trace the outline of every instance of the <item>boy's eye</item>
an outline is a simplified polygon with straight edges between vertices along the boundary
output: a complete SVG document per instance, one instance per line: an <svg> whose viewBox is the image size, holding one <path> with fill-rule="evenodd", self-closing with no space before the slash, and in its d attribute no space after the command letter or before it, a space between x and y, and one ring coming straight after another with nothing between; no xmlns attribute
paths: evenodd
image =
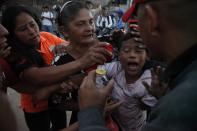
<svg viewBox="0 0 197 131"><path fill-rule="evenodd" d="M144 52L146 50L142 49L136 49L136 52Z"/></svg>
<svg viewBox="0 0 197 131"><path fill-rule="evenodd" d="M84 24L82 23L79 23L75 25L79 26L82 26Z"/></svg>
<svg viewBox="0 0 197 131"><path fill-rule="evenodd" d="M128 48L123 48L122 51L125 52L129 52L131 50Z"/></svg>
<svg viewBox="0 0 197 131"><path fill-rule="evenodd" d="M138 53L143 52L147 49L143 47L139 47L137 46L135 50L137 51L135 52L140 52Z"/></svg>

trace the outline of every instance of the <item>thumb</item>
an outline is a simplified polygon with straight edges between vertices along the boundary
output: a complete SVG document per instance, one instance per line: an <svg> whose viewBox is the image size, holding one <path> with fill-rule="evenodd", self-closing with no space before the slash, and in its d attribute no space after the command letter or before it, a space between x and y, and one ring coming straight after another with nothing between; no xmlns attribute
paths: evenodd
<svg viewBox="0 0 197 131"><path fill-rule="evenodd" d="M87 82L88 78L87 76L83 79L82 84L81 84L79 89L82 89L84 88L87 87L85 86ZM79 90L79 91L81 91Z"/></svg>
<svg viewBox="0 0 197 131"><path fill-rule="evenodd" d="M111 79L108 83L106 87L104 87L104 88L106 95L110 94L112 92L114 81L114 79Z"/></svg>

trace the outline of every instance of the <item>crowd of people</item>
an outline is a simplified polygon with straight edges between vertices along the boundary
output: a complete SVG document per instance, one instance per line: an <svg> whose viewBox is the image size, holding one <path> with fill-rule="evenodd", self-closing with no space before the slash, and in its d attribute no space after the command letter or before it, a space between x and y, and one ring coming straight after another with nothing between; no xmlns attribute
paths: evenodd
<svg viewBox="0 0 197 131"><path fill-rule="evenodd" d="M117 21L113 22L114 18L107 13L105 7L102 8L102 14L95 18L92 13L92 4L80 0L73 0L65 3L59 11L57 20L59 31L63 37L61 38L53 34L52 25L53 14L48 11L48 7L44 6L44 11L41 15L41 19L34 11L23 5L15 5L7 7L3 12L0 27L0 101L1 105L0 110L0 130L5 131L17 131L16 119L6 95L8 86L21 94L21 104L24 115L25 121L30 131L108 131L195 131L197 128L195 125L197 120L196 111L197 105L195 101L196 93L197 64L196 57L196 41L197 26L195 26L197 21L195 12L197 4L195 0L168 0L164 1L154 0L134 0L133 3L126 13L119 11L117 13ZM123 22L134 21L135 26L130 26L131 30L112 36L111 43L99 41L95 34L100 29L104 29L109 30L113 28L113 23L117 23L115 27L119 29L123 28ZM99 75L99 70L105 72L105 76L109 81L100 88L95 81ZM66 111L72 111L72 116L67 127L67 122ZM118 45L118 52L117 59L113 59L114 55L114 45Z"/></svg>
<svg viewBox="0 0 197 131"><path fill-rule="evenodd" d="M113 32L115 30L122 30L126 29L126 24L123 23L121 18L124 12L122 8L119 5L113 6L111 4L103 6L102 6L101 2L99 3L94 3L88 0L85 2L88 8L90 9L93 16L96 28L96 35L101 37L105 35L106 35L110 36ZM63 7L63 5L55 5L52 7L51 8L48 4L42 6L41 13L42 26L41 30L44 31L52 33L59 36L61 34L58 30L57 28L58 22L58 15L60 11L61 7ZM114 7L113 8L113 9L110 8Z"/></svg>

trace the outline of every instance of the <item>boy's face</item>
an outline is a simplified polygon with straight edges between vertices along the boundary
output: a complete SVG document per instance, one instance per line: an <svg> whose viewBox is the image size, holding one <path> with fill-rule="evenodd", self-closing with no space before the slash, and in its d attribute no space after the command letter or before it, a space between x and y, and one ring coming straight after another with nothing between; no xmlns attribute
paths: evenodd
<svg viewBox="0 0 197 131"><path fill-rule="evenodd" d="M125 72L127 76L133 76L140 75L142 69L144 65L146 60L148 59L146 50L145 49L145 45L142 44L137 42L132 39L128 39L121 44L123 44L120 51L120 61Z"/></svg>

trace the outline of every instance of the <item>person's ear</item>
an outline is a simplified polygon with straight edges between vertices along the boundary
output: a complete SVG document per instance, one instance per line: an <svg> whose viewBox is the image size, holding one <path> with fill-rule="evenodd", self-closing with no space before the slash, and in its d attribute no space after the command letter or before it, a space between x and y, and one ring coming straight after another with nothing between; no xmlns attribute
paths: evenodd
<svg viewBox="0 0 197 131"><path fill-rule="evenodd" d="M158 36L159 32L159 24L158 15L156 11L155 12L155 8L154 10L150 5L145 5L145 9L147 14L147 24L148 24L147 28L150 34L150 35L154 36Z"/></svg>
<svg viewBox="0 0 197 131"><path fill-rule="evenodd" d="M68 38L68 34L64 27L65 26L59 26L58 29L61 34L66 38Z"/></svg>

